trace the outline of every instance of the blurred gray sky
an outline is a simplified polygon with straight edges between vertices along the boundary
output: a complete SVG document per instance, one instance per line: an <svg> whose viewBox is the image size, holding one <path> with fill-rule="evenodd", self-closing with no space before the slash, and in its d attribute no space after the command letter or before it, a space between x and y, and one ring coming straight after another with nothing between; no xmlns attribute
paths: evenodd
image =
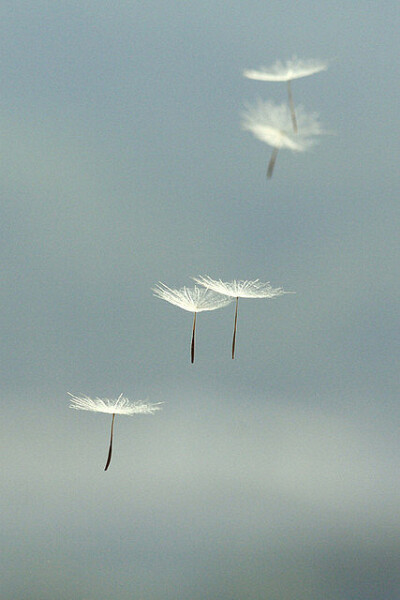
<svg viewBox="0 0 400 600"><path fill-rule="evenodd" d="M3 446L4 600L91 599L295 600L398 600L400 593L398 442L399 152L398 103L400 85L395 66L400 47L398 2L255 2L14 1L3 0L0 8L2 95L0 110L1 160L1 259ZM318 113L329 134L307 154L280 152L272 181L264 177L271 150L240 128L243 105L258 98L286 101L286 86L246 80L241 71L292 57L328 59L329 71L292 82L295 102ZM225 280L258 278L297 293L273 300L240 302L236 360L229 359L234 307L199 315L195 366L188 361L192 316L153 297L150 288L160 280L175 288L190 284L190 277L204 274ZM107 417L68 410L67 392L165 401L164 410L153 417L117 418L114 457L109 473L103 472L110 423Z"/></svg>

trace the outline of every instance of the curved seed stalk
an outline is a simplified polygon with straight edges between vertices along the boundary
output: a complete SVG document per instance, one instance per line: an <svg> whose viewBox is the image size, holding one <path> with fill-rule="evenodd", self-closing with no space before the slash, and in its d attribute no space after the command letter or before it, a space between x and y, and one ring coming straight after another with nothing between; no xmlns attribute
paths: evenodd
<svg viewBox="0 0 400 600"><path fill-rule="evenodd" d="M106 465L104 470L106 471L108 468L110 464L112 455L113 434L114 425L115 413L113 413L112 417L111 432L109 450Z"/></svg>

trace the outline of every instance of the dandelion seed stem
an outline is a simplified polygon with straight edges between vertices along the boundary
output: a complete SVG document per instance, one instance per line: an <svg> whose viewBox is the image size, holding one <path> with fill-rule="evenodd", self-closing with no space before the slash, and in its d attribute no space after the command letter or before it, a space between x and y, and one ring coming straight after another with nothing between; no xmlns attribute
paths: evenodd
<svg viewBox="0 0 400 600"><path fill-rule="evenodd" d="M193 326L191 344L191 363L194 363L195 342L195 336L196 318L196 311L194 314Z"/></svg>
<svg viewBox="0 0 400 600"><path fill-rule="evenodd" d="M106 471L110 465L112 453L113 435L115 413L113 413L112 417L111 432L109 450L106 465L104 470Z"/></svg>
<svg viewBox="0 0 400 600"><path fill-rule="evenodd" d="M267 178L271 178L272 176L276 160L279 149L278 148L274 148L272 152L270 160L268 165L267 174Z"/></svg>
<svg viewBox="0 0 400 600"><path fill-rule="evenodd" d="M238 305L238 303L239 297L236 297L235 320L234 318L234 330L232 344L232 359L234 359L235 355L236 334L237 328Z"/></svg>
<svg viewBox="0 0 400 600"><path fill-rule="evenodd" d="M287 83L288 89L288 93L289 103L292 121L293 127L294 132L297 133L298 131L297 122L296 118L294 105L291 87L291 82L290 79Z"/></svg>

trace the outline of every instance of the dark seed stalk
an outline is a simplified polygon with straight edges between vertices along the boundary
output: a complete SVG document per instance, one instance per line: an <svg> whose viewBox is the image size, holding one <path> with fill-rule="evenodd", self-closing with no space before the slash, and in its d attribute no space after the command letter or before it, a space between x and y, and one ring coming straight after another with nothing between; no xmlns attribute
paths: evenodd
<svg viewBox="0 0 400 600"><path fill-rule="evenodd" d="M110 464L112 455L113 434L114 425L115 413L113 413L112 417L111 432L109 450L106 465L104 470L106 471L108 468Z"/></svg>
<svg viewBox="0 0 400 600"><path fill-rule="evenodd" d="M192 331L191 348L191 361L192 365L194 363L195 345L195 338L196 318L196 311L194 314L193 327Z"/></svg>
<svg viewBox="0 0 400 600"><path fill-rule="evenodd" d="M277 156L279 148L274 148L268 165L267 173L267 177L268 179L272 177L273 172Z"/></svg>
<svg viewBox="0 0 400 600"><path fill-rule="evenodd" d="M239 297L237 297L236 300L235 316L234 323L234 330L232 344L232 359L234 359L235 355L236 334L237 328L238 305L238 303Z"/></svg>

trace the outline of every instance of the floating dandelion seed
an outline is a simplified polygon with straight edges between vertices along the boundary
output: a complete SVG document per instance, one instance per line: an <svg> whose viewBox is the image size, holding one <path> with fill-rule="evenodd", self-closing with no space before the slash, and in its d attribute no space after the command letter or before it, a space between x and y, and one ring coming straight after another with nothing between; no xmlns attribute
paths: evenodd
<svg viewBox="0 0 400 600"><path fill-rule="evenodd" d="M197 312L210 311L215 310L223 307L232 302L231 298L216 294L202 287L197 287L189 288L185 286L179 289L172 289L168 287L163 283L159 283L153 290L155 296L194 314L191 342L191 362L194 363L195 338L196 318Z"/></svg>
<svg viewBox="0 0 400 600"><path fill-rule="evenodd" d="M103 413L112 414L111 432L108 456L106 461L105 472L108 468L111 461L113 440L114 420L116 414L131 416L135 414L151 414L160 409L160 403L151 404L142 402L138 402L132 403L121 394L116 400L104 399L96 398L92 399L86 396L78 396L68 393L71 398L70 408L78 410L84 410Z"/></svg>
<svg viewBox="0 0 400 600"><path fill-rule="evenodd" d="M250 79L262 81L279 82L287 82L289 103L293 128L294 132L297 133L298 127L291 89L291 80L304 77L326 70L329 65L323 61L315 59L302 60L294 56L291 60L287 60L284 65L280 60L268 68L262 67L258 70L246 70L243 72L244 76Z"/></svg>
<svg viewBox="0 0 400 600"><path fill-rule="evenodd" d="M259 99L256 105L247 105L243 117L242 125L244 129L252 132L255 137L273 147L273 150L267 170L267 177L270 178L272 174L278 152L282 147L297 152L302 152L312 147L315 143L315 136L324 133L316 113L307 113L300 105L298 108L298 134L293 133L291 125L289 109L285 104L277 105L271 102L265 102Z"/></svg>
<svg viewBox="0 0 400 600"><path fill-rule="evenodd" d="M238 312L238 304L239 298L274 298L282 295L286 293L282 288L272 288L270 284L261 282L257 279L253 281L235 280L228 282L224 282L220 280L215 280L208 276L193 278L198 284L216 292L232 298L236 298L233 339L232 342L232 360L235 356L235 350Z"/></svg>

